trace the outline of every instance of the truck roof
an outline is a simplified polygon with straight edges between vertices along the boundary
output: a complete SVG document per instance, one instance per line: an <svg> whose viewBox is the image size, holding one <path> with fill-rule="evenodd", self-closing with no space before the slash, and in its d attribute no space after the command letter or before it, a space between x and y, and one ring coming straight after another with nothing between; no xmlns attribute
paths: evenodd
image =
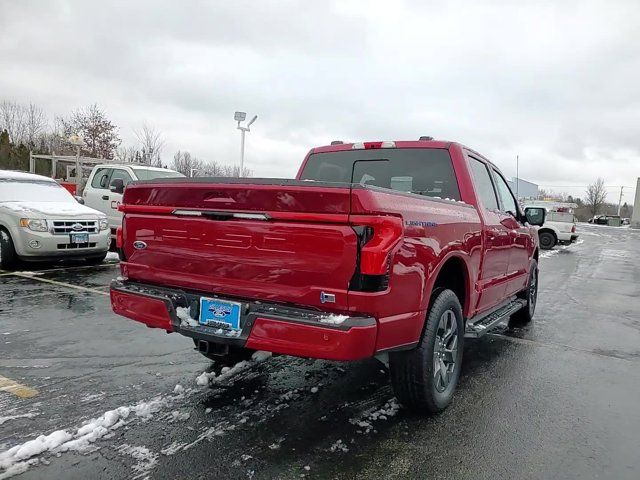
<svg viewBox="0 0 640 480"><path fill-rule="evenodd" d="M397 140L395 141L368 141L362 142L340 143L316 147L312 148L307 155L318 153L328 153L355 149L354 145L364 144L366 148L366 144L386 143L391 142L396 146L386 148L426 148L447 149L454 145L463 150L470 152L495 167L495 164L478 152L460 143L456 142L440 140Z"/></svg>
<svg viewBox="0 0 640 480"><path fill-rule="evenodd" d="M172 169L168 169L160 167L154 167L147 165L132 163L107 163L103 164L99 164L94 166L94 168L103 168L124 167L128 167L138 169L154 171L176 171Z"/></svg>
<svg viewBox="0 0 640 480"><path fill-rule="evenodd" d="M4 170L0 170L0 178L5 179L26 180L55 182L55 180L45 176L20 171Z"/></svg>

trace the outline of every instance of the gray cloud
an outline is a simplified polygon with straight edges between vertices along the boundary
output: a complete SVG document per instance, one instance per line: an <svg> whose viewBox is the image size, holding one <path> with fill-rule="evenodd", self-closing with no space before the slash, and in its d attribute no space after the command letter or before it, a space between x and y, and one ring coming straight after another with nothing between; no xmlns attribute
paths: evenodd
<svg viewBox="0 0 640 480"><path fill-rule="evenodd" d="M98 101L121 127L124 141L133 141L132 129L147 121L163 129L167 142L167 161L175 149L186 149L205 159L232 162L238 159L238 139L231 116L236 108L260 115L248 139L247 162L259 175L293 176L304 153L312 146L338 138L347 140L415 138L423 133L466 143L494 160L509 175L515 174L515 155L521 155L521 176L546 185L580 185L568 193L578 194L599 175L610 185L633 185L640 172L640 95L639 2L631 1L505 2L501 1L411 2L400 3L355 1L289 2L170 2L25 1L5 3L0 21L1 99L37 102L53 114L63 114L78 106Z"/></svg>

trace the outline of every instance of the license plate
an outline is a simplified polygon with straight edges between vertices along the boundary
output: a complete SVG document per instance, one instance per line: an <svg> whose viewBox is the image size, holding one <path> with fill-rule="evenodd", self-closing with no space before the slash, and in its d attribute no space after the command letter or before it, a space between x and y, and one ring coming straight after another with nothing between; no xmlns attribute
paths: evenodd
<svg viewBox="0 0 640 480"><path fill-rule="evenodd" d="M199 323L203 325L213 326L217 326L221 328L230 328L234 330L240 330L240 324L241 304L236 302L223 301L218 299L200 298L200 314Z"/></svg>
<svg viewBox="0 0 640 480"><path fill-rule="evenodd" d="M71 233L70 235L70 239L72 244L79 244L88 243L89 241L89 234L87 233Z"/></svg>

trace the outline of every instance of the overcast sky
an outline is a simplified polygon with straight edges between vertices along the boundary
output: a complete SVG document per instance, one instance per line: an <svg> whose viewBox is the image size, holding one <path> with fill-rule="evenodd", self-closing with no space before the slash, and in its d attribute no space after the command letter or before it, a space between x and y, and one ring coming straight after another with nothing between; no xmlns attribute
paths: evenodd
<svg viewBox="0 0 640 480"><path fill-rule="evenodd" d="M239 161L239 135L232 118L236 109L260 115L247 141L246 164L259 176L293 176L307 149L337 139L350 140L414 139L421 135L462 142L491 158L508 176L515 175L515 158L519 153L521 177L569 193L583 195L585 186L601 175L609 186L635 186L640 164L640 0L480 1L251 1L45 1L3 0L0 4L0 99L37 103L53 116L97 102L119 126L124 145L134 143L133 129L146 122L163 131L166 142L163 158L168 163L176 149L188 150L199 158L227 163ZM619 188L611 188L608 201L617 201ZM631 190L624 199L632 203Z"/></svg>

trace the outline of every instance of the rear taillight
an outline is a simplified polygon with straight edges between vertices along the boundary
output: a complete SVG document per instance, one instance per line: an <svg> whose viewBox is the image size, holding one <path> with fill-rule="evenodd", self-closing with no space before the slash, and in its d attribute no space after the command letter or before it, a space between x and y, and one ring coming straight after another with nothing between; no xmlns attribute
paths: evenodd
<svg viewBox="0 0 640 480"><path fill-rule="evenodd" d="M356 269L350 283L350 290L363 291L383 291L388 287L391 264L392 251L402 238L403 228L402 219L398 217L382 216L352 216L351 221L354 230L358 236L358 256Z"/></svg>
<svg viewBox="0 0 640 480"><path fill-rule="evenodd" d="M117 227L116 234L116 246L118 249L122 249L124 244L123 237L123 231L122 227Z"/></svg>
<svg viewBox="0 0 640 480"><path fill-rule="evenodd" d="M575 233L576 231L576 227L577 226L573 225L571 231L571 233Z"/></svg>

